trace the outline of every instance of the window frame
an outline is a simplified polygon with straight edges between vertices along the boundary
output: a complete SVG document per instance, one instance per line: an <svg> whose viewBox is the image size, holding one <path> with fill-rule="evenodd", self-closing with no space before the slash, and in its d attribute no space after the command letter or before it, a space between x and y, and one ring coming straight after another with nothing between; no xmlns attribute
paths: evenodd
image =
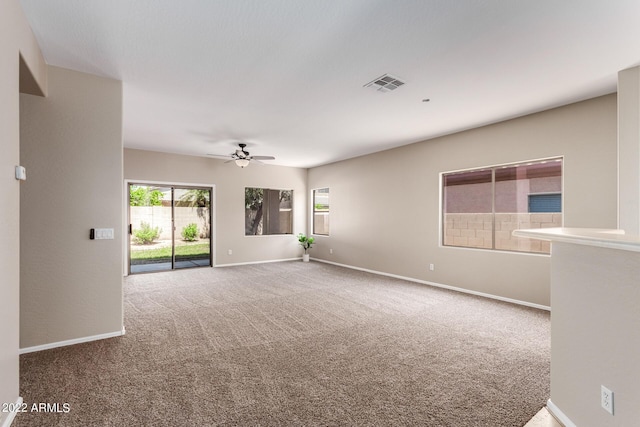
<svg viewBox="0 0 640 427"><path fill-rule="evenodd" d="M316 191L323 190L327 190L327 193L330 200L330 186L326 186L322 187L315 188L311 190L311 234L315 236L326 236L326 237L330 236L330 227L328 233L317 233L315 227L315 216L316 212L325 212L323 211L317 211L316 208L315 197ZM330 201L326 212L330 218Z"/></svg>
<svg viewBox="0 0 640 427"><path fill-rule="evenodd" d="M294 235L295 225L295 217L294 213L295 201L295 190L292 188L277 188L258 186L245 185L244 190L245 198L246 196L246 189L260 189L264 191L272 190L281 192L284 191L291 191L291 223L290 232L286 233L258 234L246 234L246 199L244 201L244 207L243 212L245 216L245 220L243 221L245 229L242 236L251 238L256 237L260 237L289 236ZM264 221L263 226L264 228Z"/></svg>
<svg viewBox="0 0 640 427"><path fill-rule="evenodd" d="M468 250L476 250L494 252L504 252L512 254L516 254L540 256L550 256L550 252L536 252L520 250L496 248L496 224L495 215L501 213L496 211L496 200L495 188L496 182L495 171L501 168L523 166L539 163L559 161L561 166L560 185L560 192L553 191L548 193L559 193L561 196L561 211L554 214L561 214L560 227L564 226L565 212L565 199L564 195L565 187L565 159L564 155L497 164L439 172L439 228L438 247L445 248ZM486 248L445 244L446 223L445 214L445 176L453 174L478 171L491 170L492 179L491 184L491 202L493 219L492 220L492 248ZM540 193L531 193L534 194L542 194Z"/></svg>

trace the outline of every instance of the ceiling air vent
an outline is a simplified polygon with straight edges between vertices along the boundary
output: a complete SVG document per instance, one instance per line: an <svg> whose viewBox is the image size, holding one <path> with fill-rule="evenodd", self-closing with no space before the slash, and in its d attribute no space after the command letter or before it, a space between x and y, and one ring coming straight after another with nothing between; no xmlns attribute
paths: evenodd
<svg viewBox="0 0 640 427"><path fill-rule="evenodd" d="M388 92L396 89L406 83L397 78L392 76L388 74L384 74L376 79L364 85L364 87L369 87L381 92Z"/></svg>

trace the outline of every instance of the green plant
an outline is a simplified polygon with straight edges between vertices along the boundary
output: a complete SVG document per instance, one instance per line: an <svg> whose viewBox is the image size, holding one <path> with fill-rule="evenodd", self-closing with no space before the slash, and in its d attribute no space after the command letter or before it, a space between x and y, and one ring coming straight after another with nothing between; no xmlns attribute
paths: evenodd
<svg viewBox="0 0 640 427"><path fill-rule="evenodd" d="M199 231L197 226L195 223L191 223L184 227L183 228L181 234L184 240L189 241L196 241L198 238Z"/></svg>
<svg viewBox="0 0 640 427"><path fill-rule="evenodd" d="M154 242L159 236L162 231L159 227L152 228L151 225L143 221L142 220L140 228L133 231L134 239L135 243L140 244L150 244Z"/></svg>
<svg viewBox="0 0 640 427"><path fill-rule="evenodd" d="M131 263L135 265L162 262L170 262L172 257L172 248L169 246L166 247L156 248L135 249L131 251ZM175 254L176 260L201 259L207 259L210 255L210 248L209 243L198 243L191 245L177 245L175 248Z"/></svg>
<svg viewBox="0 0 640 427"><path fill-rule="evenodd" d="M180 202L184 203L184 205L188 206L201 207L205 207L209 205L210 193L211 190L207 189L190 189L183 194L180 198Z"/></svg>
<svg viewBox="0 0 640 427"><path fill-rule="evenodd" d="M157 190L153 190L149 192L149 204L152 206L162 206L162 202L164 195L161 191Z"/></svg>
<svg viewBox="0 0 640 427"><path fill-rule="evenodd" d="M179 200L179 206L184 206L195 207L198 217L203 220L202 229L200 236L202 238L210 238L210 204L211 189L190 189L181 196Z"/></svg>
<svg viewBox="0 0 640 427"><path fill-rule="evenodd" d="M130 192L130 206L162 206L162 201L164 196L162 192L158 190L151 190L145 186L132 186Z"/></svg>
<svg viewBox="0 0 640 427"><path fill-rule="evenodd" d="M303 247L306 255L308 249L312 248L312 244L313 244L315 239L312 237L308 237L301 233L297 236L299 244Z"/></svg>

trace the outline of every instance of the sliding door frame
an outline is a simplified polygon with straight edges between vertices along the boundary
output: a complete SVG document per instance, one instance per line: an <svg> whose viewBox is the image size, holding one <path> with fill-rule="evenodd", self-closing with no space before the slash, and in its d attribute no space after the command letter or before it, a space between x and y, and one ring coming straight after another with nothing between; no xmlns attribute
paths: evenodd
<svg viewBox="0 0 640 427"><path fill-rule="evenodd" d="M124 186L123 221L126 226L123 229L123 242L124 246L123 257L123 276L128 276L130 273L130 243L131 235L129 234L130 214L130 209L129 190L131 185L140 185L159 186L172 188L172 225L173 241L175 242L174 209L173 196L174 187L178 188L195 189L210 189L211 193L209 212L210 210L210 259L211 267L216 267L216 251L214 242L217 242L216 221L216 209L217 205L216 196L216 188L215 184L199 183L186 183L180 182L158 181L139 179L124 179ZM172 270L166 271L173 271L175 259L175 243L172 245Z"/></svg>

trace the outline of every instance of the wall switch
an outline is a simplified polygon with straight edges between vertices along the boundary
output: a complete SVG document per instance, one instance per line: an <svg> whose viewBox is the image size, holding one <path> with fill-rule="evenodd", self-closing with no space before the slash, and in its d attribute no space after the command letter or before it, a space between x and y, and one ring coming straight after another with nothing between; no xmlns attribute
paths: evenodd
<svg viewBox="0 0 640 427"><path fill-rule="evenodd" d="M434 271L435 267L434 264L429 264L429 269L430 271Z"/></svg>
<svg viewBox="0 0 640 427"><path fill-rule="evenodd" d="M98 228L94 229L94 237L96 240L99 239L114 239L114 229L112 228Z"/></svg>
<svg viewBox="0 0 640 427"><path fill-rule="evenodd" d="M605 387L606 386L601 385L601 405L603 409L604 409L612 415L613 415L614 405L614 395L612 391Z"/></svg>
<svg viewBox="0 0 640 427"><path fill-rule="evenodd" d="M230 249L228 249L228 255L232 255L232 250Z"/></svg>

